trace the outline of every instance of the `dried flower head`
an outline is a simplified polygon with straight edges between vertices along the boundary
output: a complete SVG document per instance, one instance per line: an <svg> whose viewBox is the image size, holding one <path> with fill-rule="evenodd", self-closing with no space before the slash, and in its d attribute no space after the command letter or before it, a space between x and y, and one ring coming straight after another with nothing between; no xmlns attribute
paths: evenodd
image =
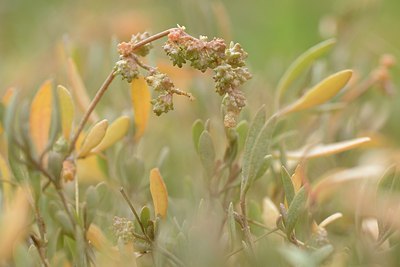
<svg viewBox="0 0 400 267"><path fill-rule="evenodd" d="M125 244L130 242L133 241L134 237L133 232L134 234L134 226L133 222L125 218L115 216L113 220L113 231L116 237L124 242Z"/></svg>

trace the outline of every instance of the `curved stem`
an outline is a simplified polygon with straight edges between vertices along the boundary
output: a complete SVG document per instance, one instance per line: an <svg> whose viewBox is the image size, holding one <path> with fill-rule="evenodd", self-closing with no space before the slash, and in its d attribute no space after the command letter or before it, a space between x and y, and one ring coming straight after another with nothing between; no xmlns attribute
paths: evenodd
<svg viewBox="0 0 400 267"><path fill-rule="evenodd" d="M89 118L94 109L102 97L109 87L109 86L115 77L114 71L112 71L108 76L100 88L91 102L88 109L81 120L77 129L72 138L66 158L72 153L75 148L76 143L78 138Z"/></svg>

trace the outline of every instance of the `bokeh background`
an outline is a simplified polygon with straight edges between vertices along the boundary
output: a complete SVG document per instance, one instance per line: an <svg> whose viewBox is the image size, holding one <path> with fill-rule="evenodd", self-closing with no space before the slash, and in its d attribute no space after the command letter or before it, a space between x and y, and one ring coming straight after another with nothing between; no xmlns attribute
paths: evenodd
<svg viewBox="0 0 400 267"><path fill-rule="evenodd" d="M223 37L228 41L233 40L242 44L249 54L248 62L254 77L244 88L249 105L243 113L243 118L250 118L262 103L271 108L275 85L284 71L297 56L311 46L327 38L336 37L339 42L324 64L328 64L330 69L353 68L362 78L377 66L380 56L386 52L400 57L400 36L395 32L400 23L400 2L395 0L387 1L379 0L295 1L262 0L238 1L153 0L139 1L45 1L2 0L0 4L0 93L11 86L18 87L28 96L33 94L45 79L53 78L56 84L69 85L66 73L66 56L73 56L91 97L101 84L117 59L116 44L120 41L130 39L130 35L142 31L155 33L179 24L186 26L188 32L195 36L202 35ZM219 118L220 98L214 94L211 76L194 72L187 68L180 69L170 67L160 47L163 42L157 40L151 61L170 74L178 86L193 93L198 100L190 104L186 99L176 99L176 110L160 117L151 114L150 124L139 150L145 157L149 165L156 164L161 151L170 151L167 174L184 178L195 170L201 171L198 165L192 166L191 162L198 162L191 140L190 126L195 119L217 118L216 128L220 127ZM98 108L103 117L114 118L129 109L128 84L116 81ZM388 107L381 130L395 146L400 143L397 137L400 133L398 118L400 111L399 97L388 97L378 94L373 94L368 97L376 97L378 105ZM399 82L398 73L400 69L396 66L393 70L394 85ZM178 184L170 187L172 195L180 193ZM221 152L225 144L216 137Z"/></svg>

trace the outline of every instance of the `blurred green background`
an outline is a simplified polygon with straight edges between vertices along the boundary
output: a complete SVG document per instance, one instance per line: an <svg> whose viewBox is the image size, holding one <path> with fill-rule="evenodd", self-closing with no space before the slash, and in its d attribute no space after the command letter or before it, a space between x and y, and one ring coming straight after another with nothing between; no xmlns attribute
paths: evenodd
<svg viewBox="0 0 400 267"><path fill-rule="evenodd" d="M56 84L69 85L65 69L65 54L72 56L76 62L91 97L101 84L117 59L115 48L118 41L129 40L131 34L141 31L158 32L179 24L186 26L187 32L195 36L202 35L222 37L242 44L249 54L248 63L255 77L244 87L249 104L243 114L244 118L249 119L262 103L272 107L274 87L284 71L297 56L308 48L324 39L336 37L339 42L327 61L330 69L354 68L363 77L376 67L382 54L389 53L400 58L400 38L395 29L400 25L400 1L367 0L307 1L256 0L244 1L191 0L97 1L1 0L0 5L0 92L11 86L18 87L31 96L45 79L54 78ZM186 68L173 70L173 79L178 86L193 93L198 100L191 104L185 99L176 98L176 110L158 118L152 114L147 132L138 153L143 153L148 165L155 165L163 147L171 147L168 167L164 171L166 176L185 177L201 170L191 139L190 126L196 118L205 119L212 118L216 128L222 132L219 111L220 98L214 94L211 75L194 74ZM107 118L114 118L129 109L128 84L116 81L99 106L100 114ZM381 103L390 106L391 113L383 130L389 136L396 137L400 132L396 116L400 111L400 102L394 98ZM156 41L152 59L158 65L160 56L166 59L160 48L162 41ZM216 144L223 150L225 143L216 136ZM179 192L179 187L171 186L172 195ZM398 75L393 75L395 84L399 81ZM398 73L400 68L396 67L393 72Z"/></svg>

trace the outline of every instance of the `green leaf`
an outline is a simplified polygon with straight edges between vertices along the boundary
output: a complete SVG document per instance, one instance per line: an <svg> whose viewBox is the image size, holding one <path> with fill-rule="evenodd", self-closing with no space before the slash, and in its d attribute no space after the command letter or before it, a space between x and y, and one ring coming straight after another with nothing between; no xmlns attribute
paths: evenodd
<svg viewBox="0 0 400 267"><path fill-rule="evenodd" d="M328 244L320 248L313 252L312 252L311 256L314 261L318 265L320 265L322 263L333 253L334 249L332 245Z"/></svg>
<svg viewBox="0 0 400 267"><path fill-rule="evenodd" d="M249 128L249 124L247 121L243 120L241 121L240 121L236 127L236 131L238 134L238 149L240 152L243 148L246 140L246 138Z"/></svg>
<svg viewBox="0 0 400 267"><path fill-rule="evenodd" d="M74 227L69 219L69 218L66 212L62 210L58 210L55 215L56 220L58 221L63 229L67 234L72 235L74 234Z"/></svg>
<svg viewBox="0 0 400 267"><path fill-rule="evenodd" d="M336 42L336 39L329 39L318 44L312 47L298 57L290 66L284 74L280 80L277 87L277 93L276 97L277 105L280 102L284 94L288 88L292 83L300 74L304 70L310 66L316 59L324 54L333 47Z"/></svg>
<svg viewBox="0 0 400 267"><path fill-rule="evenodd" d="M257 172L257 176L256 174L255 180L256 180L262 177L270 167L272 163L273 156L272 155L268 155L264 157L261 165L258 171Z"/></svg>
<svg viewBox="0 0 400 267"><path fill-rule="evenodd" d="M291 179L291 177L287 170L283 165L281 168L281 177L285 195L287 202L288 205L290 206L295 195L295 191L293 183Z"/></svg>
<svg viewBox="0 0 400 267"><path fill-rule="evenodd" d="M263 105L257 112L255 117L248 130L246 141L244 147L244 151L242 167L242 183L241 187L242 187L241 191L245 191L245 188L248 187L249 172L250 170L251 153L257 138L264 124L265 124L266 116L265 106Z"/></svg>
<svg viewBox="0 0 400 267"><path fill-rule="evenodd" d="M229 230L230 244L230 250L233 250L234 248L235 243L237 239L236 228L235 220L234 215L234 211L233 204L231 201L228 208L228 213L227 222Z"/></svg>
<svg viewBox="0 0 400 267"><path fill-rule="evenodd" d="M199 156L203 166L207 174L209 178L213 175L215 166L215 151L211 136L210 135L207 131L203 131L199 139L198 150Z"/></svg>
<svg viewBox="0 0 400 267"><path fill-rule="evenodd" d="M276 117L272 117L266 122L265 122L258 134L254 142L252 142L252 148L250 152L249 159L243 162L242 175L241 194L245 194L250 187L252 183L255 179L264 161L264 158L268 153L271 137L276 120ZM249 137L251 132L251 127L249 131ZM246 144L247 147L247 141Z"/></svg>
<svg viewBox="0 0 400 267"><path fill-rule="evenodd" d="M198 152L198 148L199 140L201 134L204 130L204 125L202 121L203 120L198 119L193 123L192 128L192 136L193 142L197 152Z"/></svg>
<svg viewBox="0 0 400 267"><path fill-rule="evenodd" d="M287 214L287 218L285 227L287 236L290 238L291 233L292 233L297 222L299 217L301 214L306 203L307 197L307 192L303 186L299 191L294 197L293 200L290 205Z"/></svg>
<svg viewBox="0 0 400 267"><path fill-rule="evenodd" d="M140 220L144 227L147 228L148 224L149 224L150 216L150 210L147 206L143 206L140 212Z"/></svg>
<svg viewBox="0 0 400 267"><path fill-rule="evenodd" d="M379 181L378 188L381 191L389 192L390 193L399 192L400 190L400 176L397 171L395 164L387 169L382 177Z"/></svg>

